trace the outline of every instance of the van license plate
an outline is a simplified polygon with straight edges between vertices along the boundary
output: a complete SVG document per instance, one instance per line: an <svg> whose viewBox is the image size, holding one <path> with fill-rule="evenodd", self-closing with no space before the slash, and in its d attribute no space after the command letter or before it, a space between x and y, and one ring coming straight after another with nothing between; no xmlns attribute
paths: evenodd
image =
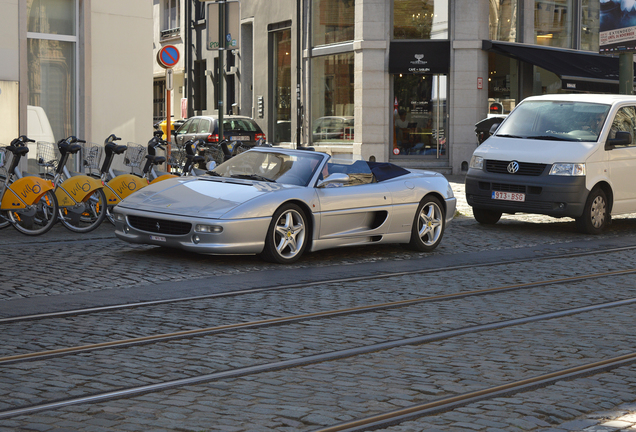
<svg viewBox="0 0 636 432"><path fill-rule="evenodd" d="M150 239L156 241L166 242L166 238L161 236L150 235Z"/></svg>
<svg viewBox="0 0 636 432"><path fill-rule="evenodd" d="M521 193L502 192L498 191L493 191L492 194L492 199L499 200L501 200L523 202L525 201L525 194Z"/></svg>

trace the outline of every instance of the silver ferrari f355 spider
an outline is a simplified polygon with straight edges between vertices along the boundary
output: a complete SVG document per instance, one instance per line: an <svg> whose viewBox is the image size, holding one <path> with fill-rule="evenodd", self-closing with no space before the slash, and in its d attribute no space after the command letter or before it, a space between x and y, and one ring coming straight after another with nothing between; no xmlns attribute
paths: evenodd
<svg viewBox="0 0 636 432"><path fill-rule="evenodd" d="M408 170L389 163L380 163L361 161L335 162L328 154L315 151L257 147L227 160L202 176L169 179L147 186L122 201L114 210L117 237L128 242L171 247L206 254L259 254L264 260L280 263L293 263L307 250L314 251L335 247L387 243L402 243L417 251L431 251L439 245L447 223L451 221L455 213L456 201L448 181L442 174L419 170Z"/></svg>

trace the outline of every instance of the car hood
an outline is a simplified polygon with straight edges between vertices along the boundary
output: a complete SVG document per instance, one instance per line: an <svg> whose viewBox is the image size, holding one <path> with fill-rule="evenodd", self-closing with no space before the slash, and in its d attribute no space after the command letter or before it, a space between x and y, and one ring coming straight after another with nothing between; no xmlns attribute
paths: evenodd
<svg viewBox="0 0 636 432"><path fill-rule="evenodd" d="M162 181L144 188L123 200L119 205L120 207L169 214L210 218L221 218L224 214L242 204L258 197L284 188L286 186L274 183L235 179L207 177L197 177L188 179L176 178Z"/></svg>
<svg viewBox="0 0 636 432"><path fill-rule="evenodd" d="M557 162L566 162L573 163L584 162L594 150L597 143L595 142L560 141L527 139L503 138L495 136L491 136L480 146L475 150L474 154L488 159L509 161L514 160L531 163L551 164Z"/></svg>

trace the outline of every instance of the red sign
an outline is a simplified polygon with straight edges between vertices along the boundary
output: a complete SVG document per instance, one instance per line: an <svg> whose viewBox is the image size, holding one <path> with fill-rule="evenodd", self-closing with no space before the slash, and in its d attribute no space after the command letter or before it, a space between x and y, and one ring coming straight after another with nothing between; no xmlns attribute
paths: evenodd
<svg viewBox="0 0 636 432"><path fill-rule="evenodd" d="M178 62L180 57L178 49L172 45L166 45L159 51L157 55L157 59L160 65L161 66L167 69L174 67Z"/></svg>

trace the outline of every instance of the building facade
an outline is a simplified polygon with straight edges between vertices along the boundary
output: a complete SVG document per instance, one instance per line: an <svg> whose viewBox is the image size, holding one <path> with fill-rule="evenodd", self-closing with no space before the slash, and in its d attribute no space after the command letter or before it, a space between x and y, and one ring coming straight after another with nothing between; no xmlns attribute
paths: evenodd
<svg viewBox="0 0 636 432"><path fill-rule="evenodd" d="M187 0L155 0L155 10L185 12L189 18L178 18L173 22L190 23L175 42L193 47L183 67L183 85L172 100L183 116L218 113L219 105L224 113L244 114L255 118L267 135L268 141L280 146L307 146L341 156L394 162L401 166L433 169L449 174L463 173L477 144L474 125L492 112L507 114L521 99L534 94L568 92L618 92L618 59L598 55L599 0L330 0L240 0L240 43L236 49L218 51L206 49L207 23L219 17L206 17L205 3ZM223 95L218 95L218 53L224 54ZM173 33L165 15L154 17L165 24L167 42ZM156 82L161 80L162 71L156 70Z"/></svg>
<svg viewBox="0 0 636 432"><path fill-rule="evenodd" d="M114 133L125 141L144 143L152 136L152 117L151 52L148 48L152 42L152 6L143 2L131 2L123 0L0 0L0 54L5 58L0 63L0 142L7 144L18 135L31 135L42 129L42 122L50 124L47 140L59 140L73 135L91 142L101 143L109 134Z"/></svg>

